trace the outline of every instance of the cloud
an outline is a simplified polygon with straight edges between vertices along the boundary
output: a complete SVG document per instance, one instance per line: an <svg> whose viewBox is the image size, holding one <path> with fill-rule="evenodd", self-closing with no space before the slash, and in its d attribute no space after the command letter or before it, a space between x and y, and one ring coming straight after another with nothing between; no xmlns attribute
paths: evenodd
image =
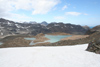
<svg viewBox="0 0 100 67"><path fill-rule="evenodd" d="M68 8L66 4L65 6L63 6L62 10L66 10L64 9Z"/></svg>
<svg viewBox="0 0 100 67"><path fill-rule="evenodd" d="M33 20L35 18L27 16L24 14L19 15L21 14L12 14L12 18L15 20L13 21L24 21ZM16 17L13 18L14 15Z"/></svg>
<svg viewBox="0 0 100 67"><path fill-rule="evenodd" d="M59 0L41 0L37 1L33 4L32 5L34 10L33 10L32 14L45 14L50 11L53 7L59 3ZM37 3L38 3L38 4L37 5Z"/></svg>
<svg viewBox="0 0 100 67"><path fill-rule="evenodd" d="M57 5L60 1L61 0L0 0L0 17L5 17L10 16L10 15L13 11L14 10L21 10L19 9L27 10L31 11L33 15L36 14L44 14L48 13L52 8L53 10L53 7Z"/></svg>
<svg viewBox="0 0 100 67"><path fill-rule="evenodd" d="M13 3L9 2L9 0L8 1L7 3L7 0L0 0L0 17L10 16L10 15L9 11L13 10L12 4Z"/></svg>
<svg viewBox="0 0 100 67"><path fill-rule="evenodd" d="M26 15L25 14L21 14L9 13L10 16L7 16L1 17L7 19L18 22L23 21L24 22L25 21L34 20L34 18Z"/></svg>
<svg viewBox="0 0 100 67"><path fill-rule="evenodd" d="M84 13L84 15L89 15L86 13Z"/></svg>
<svg viewBox="0 0 100 67"><path fill-rule="evenodd" d="M68 12L64 13L67 15L78 16L82 14L78 12L77 12Z"/></svg>
<svg viewBox="0 0 100 67"><path fill-rule="evenodd" d="M62 16L61 16L55 16L54 19L56 19L61 20L66 18Z"/></svg>

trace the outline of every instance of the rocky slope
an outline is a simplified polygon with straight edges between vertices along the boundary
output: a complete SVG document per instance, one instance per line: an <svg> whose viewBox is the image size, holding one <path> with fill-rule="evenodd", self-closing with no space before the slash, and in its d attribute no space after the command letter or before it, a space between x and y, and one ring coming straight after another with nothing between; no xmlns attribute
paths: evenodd
<svg viewBox="0 0 100 67"><path fill-rule="evenodd" d="M87 30L90 30L90 26L89 28L86 24L85 26L81 26Z"/></svg>
<svg viewBox="0 0 100 67"><path fill-rule="evenodd" d="M92 52L94 52L100 54L100 38L98 39L93 40L88 44L88 48L85 50Z"/></svg>
<svg viewBox="0 0 100 67"><path fill-rule="evenodd" d="M92 52L99 53L100 55L100 32L96 32L90 35L90 37L91 41L90 41L86 50Z"/></svg>
<svg viewBox="0 0 100 67"><path fill-rule="evenodd" d="M0 35L4 35L2 36L9 35L22 34L35 35L42 32L43 33L48 33L51 31L47 29L46 26L44 26L40 24L36 23L37 24L29 23L18 23L11 21L1 18L0 21Z"/></svg>
<svg viewBox="0 0 100 67"><path fill-rule="evenodd" d="M92 52L99 53L100 55L100 25L97 26L87 31L86 34L90 34L89 38L92 40L90 41L86 50Z"/></svg>
<svg viewBox="0 0 100 67"><path fill-rule="evenodd" d="M52 23L47 26L47 27L50 31L55 32L63 32L73 34L84 34L87 30L81 26L79 25L68 24L60 23Z"/></svg>
<svg viewBox="0 0 100 67"><path fill-rule="evenodd" d="M100 25L97 26L96 26L93 28L88 30L88 31L85 33L89 35L99 31L100 33Z"/></svg>

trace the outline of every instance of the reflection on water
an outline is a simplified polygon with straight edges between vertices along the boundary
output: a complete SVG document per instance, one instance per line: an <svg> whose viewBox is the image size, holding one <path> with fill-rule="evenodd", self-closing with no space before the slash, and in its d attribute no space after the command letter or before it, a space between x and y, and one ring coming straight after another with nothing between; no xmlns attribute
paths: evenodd
<svg viewBox="0 0 100 67"><path fill-rule="evenodd" d="M30 40L31 40L31 43L28 45L34 45L40 43L50 42L51 43L57 42L61 40L63 38L73 36L71 35L55 35L57 36L51 35L45 35L46 38L51 39L44 42L40 42L34 43L35 38L25 38L23 39Z"/></svg>

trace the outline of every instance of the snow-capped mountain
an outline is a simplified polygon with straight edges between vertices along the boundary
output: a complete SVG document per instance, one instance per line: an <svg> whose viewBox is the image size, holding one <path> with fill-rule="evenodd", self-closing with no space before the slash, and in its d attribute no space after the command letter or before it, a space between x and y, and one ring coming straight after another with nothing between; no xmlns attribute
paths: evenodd
<svg viewBox="0 0 100 67"><path fill-rule="evenodd" d="M13 21L8 20L1 18L0 19L0 35L9 35L22 34L35 35L39 33L44 33L44 34L48 33L57 32L62 32L74 34L84 34L87 30L79 25L68 24L60 23L52 23L48 24L47 22L37 23L37 22L23 23L18 23L17 21L17 23Z"/></svg>

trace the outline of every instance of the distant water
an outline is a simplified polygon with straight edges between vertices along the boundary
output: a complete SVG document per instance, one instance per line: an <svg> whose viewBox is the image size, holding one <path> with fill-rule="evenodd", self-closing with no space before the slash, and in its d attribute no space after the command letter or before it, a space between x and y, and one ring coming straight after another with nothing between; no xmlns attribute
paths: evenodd
<svg viewBox="0 0 100 67"><path fill-rule="evenodd" d="M89 28L91 29L95 26L90 26Z"/></svg>
<svg viewBox="0 0 100 67"><path fill-rule="evenodd" d="M34 38L23 38L27 40L31 40L31 41L29 45L34 45L36 43L32 42L36 39Z"/></svg>
<svg viewBox="0 0 100 67"><path fill-rule="evenodd" d="M0 45L4 44L0 42Z"/></svg>
<svg viewBox="0 0 100 67"><path fill-rule="evenodd" d="M45 35L46 38L51 39L44 42L48 42L52 43L60 41L62 38L69 37L73 35L56 35L58 36L50 35Z"/></svg>
<svg viewBox="0 0 100 67"><path fill-rule="evenodd" d="M30 40L35 40L35 38L25 38L23 39Z"/></svg>
<svg viewBox="0 0 100 67"><path fill-rule="evenodd" d="M60 41L62 38L69 37L73 35L56 35L58 36L50 35L45 35L46 38L51 39L44 42L40 42L34 43L35 38L23 38L27 40L31 40L31 41L29 45L34 45L38 43L43 43L48 42L52 43Z"/></svg>

